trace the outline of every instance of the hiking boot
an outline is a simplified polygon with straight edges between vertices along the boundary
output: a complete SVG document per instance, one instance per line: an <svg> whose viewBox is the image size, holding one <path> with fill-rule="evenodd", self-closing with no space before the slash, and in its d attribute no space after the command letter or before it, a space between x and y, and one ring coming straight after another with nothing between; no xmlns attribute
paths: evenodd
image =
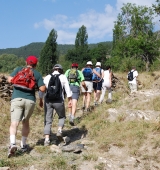
<svg viewBox="0 0 160 170"><path fill-rule="evenodd" d="M23 153L28 151L29 149L29 145L23 145L23 147L21 147L20 151Z"/></svg>
<svg viewBox="0 0 160 170"><path fill-rule="evenodd" d="M82 108L83 112L85 109L84 105Z"/></svg>
<svg viewBox="0 0 160 170"><path fill-rule="evenodd" d="M106 100L106 103L112 103L112 101L113 100L110 99Z"/></svg>
<svg viewBox="0 0 160 170"><path fill-rule="evenodd" d="M69 122L72 127L73 125L74 127L74 120L71 116L69 119Z"/></svg>
<svg viewBox="0 0 160 170"><path fill-rule="evenodd" d="M90 108L87 108L87 112L90 112L91 111Z"/></svg>
<svg viewBox="0 0 160 170"><path fill-rule="evenodd" d="M50 145L50 141L49 140L45 140L44 142L44 146L49 146Z"/></svg>
<svg viewBox="0 0 160 170"><path fill-rule="evenodd" d="M63 138L62 132L59 131L58 130L56 135L58 139L60 142L64 141Z"/></svg>
<svg viewBox="0 0 160 170"><path fill-rule="evenodd" d="M94 102L94 106L98 106L98 103L96 102Z"/></svg>
<svg viewBox="0 0 160 170"><path fill-rule="evenodd" d="M17 146L15 144L11 144L9 147L8 152L8 158L9 158L14 155L17 150Z"/></svg>

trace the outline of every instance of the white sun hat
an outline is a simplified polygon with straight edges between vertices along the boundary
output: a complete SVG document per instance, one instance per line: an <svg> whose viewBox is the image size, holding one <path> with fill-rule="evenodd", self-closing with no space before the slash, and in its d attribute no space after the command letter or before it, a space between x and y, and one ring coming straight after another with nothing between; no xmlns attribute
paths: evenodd
<svg viewBox="0 0 160 170"><path fill-rule="evenodd" d="M101 62L97 62L95 66L100 66L101 68Z"/></svg>
<svg viewBox="0 0 160 170"><path fill-rule="evenodd" d="M88 61L86 65L93 65L92 62L93 61Z"/></svg>

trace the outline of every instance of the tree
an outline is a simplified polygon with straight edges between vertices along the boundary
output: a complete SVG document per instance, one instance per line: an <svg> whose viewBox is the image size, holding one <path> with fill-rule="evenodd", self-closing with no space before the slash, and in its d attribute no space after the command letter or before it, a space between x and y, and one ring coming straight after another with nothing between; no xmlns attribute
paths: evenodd
<svg viewBox="0 0 160 170"><path fill-rule="evenodd" d="M113 31L113 53L112 51L113 56L119 56L120 58L129 57L137 59L137 58L141 58L146 64L146 70L148 70L150 65L156 57L158 55L159 41L156 37L157 35L153 33L154 24L152 23L154 13L152 8L149 8L145 6L136 6L135 4L127 3L120 9L122 9L122 13L118 15L117 21L115 23Z"/></svg>
<svg viewBox="0 0 160 170"><path fill-rule="evenodd" d="M156 0L156 3L158 4L152 4L152 6L155 12L159 15L160 15L160 0Z"/></svg>
<svg viewBox="0 0 160 170"><path fill-rule="evenodd" d="M110 56L111 52L112 45L110 44L111 45L107 44L99 43L98 46L90 50L90 55L92 59L91 59L94 64L96 64L97 60L98 61L102 63L102 68L104 64L105 64L107 56Z"/></svg>
<svg viewBox="0 0 160 170"><path fill-rule="evenodd" d="M4 54L0 55L0 62L1 60L0 65L0 72L11 72L18 66L25 66L26 63L25 62L24 58L20 57L22 58L20 58L13 54Z"/></svg>
<svg viewBox="0 0 160 170"><path fill-rule="evenodd" d="M51 73L50 72L52 69L54 64L58 63L57 62L58 57L57 52L57 44L56 40L57 38L57 32L53 29L52 29L49 35L49 36L46 41L45 44L42 49L40 55L39 63L38 67L39 71L44 75L45 74Z"/></svg>
<svg viewBox="0 0 160 170"><path fill-rule="evenodd" d="M70 61L79 63L80 67L82 67L86 61L90 60L91 58L89 54L88 43L87 41L88 37L87 31L85 26L83 24L82 26L77 33L75 41L75 48L71 50L68 51L66 55L66 59Z"/></svg>

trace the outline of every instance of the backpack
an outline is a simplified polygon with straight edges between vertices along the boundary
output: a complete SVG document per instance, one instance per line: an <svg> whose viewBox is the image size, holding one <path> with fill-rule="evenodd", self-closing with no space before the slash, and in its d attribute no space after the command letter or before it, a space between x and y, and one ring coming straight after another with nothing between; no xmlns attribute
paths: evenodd
<svg viewBox="0 0 160 170"><path fill-rule="evenodd" d="M86 82L87 81L92 81L92 77L93 73L91 68L84 68L84 70L82 72L84 76Z"/></svg>
<svg viewBox="0 0 160 170"><path fill-rule="evenodd" d="M69 83L73 83L78 82L78 77L79 73L78 73L77 69L70 69L69 73L68 74L68 79Z"/></svg>
<svg viewBox="0 0 160 170"><path fill-rule="evenodd" d="M98 79L98 81L102 78L98 77L94 72L92 78L93 81L97 81ZM101 68L99 67L97 67L93 69L97 70L95 71L98 72L101 76Z"/></svg>
<svg viewBox="0 0 160 170"><path fill-rule="evenodd" d="M128 80L131 81L134 79L133 74L134 71L130 71L128 74Z"/></svg>
<svg viewBox="0 0 160 170"><path fill-rule="evenodd" d="M60 74L56 74L54 75L50 74L51 76L50 80L49 81L47 90L46 95L47 98L51 100L55 100L62 99L62 86L59 78Z"/></svg>
<svg viewBox="0 0 160 170"><path fill-rule="evenodd" d="M33 71L30 67L24 67L26 68L22 68L22 70L21 70L12 78L11 83L12 83L14 87L19 88L25 90L31 91L34 90L36 83L36 82Z"/></svg>

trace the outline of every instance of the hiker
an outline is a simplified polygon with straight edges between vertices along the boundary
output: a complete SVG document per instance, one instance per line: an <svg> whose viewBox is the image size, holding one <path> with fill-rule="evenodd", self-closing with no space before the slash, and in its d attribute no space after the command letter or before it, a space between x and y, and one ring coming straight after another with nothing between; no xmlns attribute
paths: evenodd
<svg viewBox="0 0 160 170"><path fill-rule="evenodd" d="M104 71L101 67L101 62L97 62L95 66L97 67L93 68L100 74L100 77L99 77L95 74L93 74L92 81L93 79L93 83L94 95L94 105L97 106L98 104L98 102L99 100L102 87L102 84L104 75Z"/></svg>
<svg viewBox="0 0 160 170"><path fill-rule="evenodd" d="M100 74L96 72L96 70L92 68L93 64L92 65L92 61L88 61L86 64L86 67L82 69L82 73L83 73L85 79L85 83L88 89L87 92L83 87L82 85L81 89L83 94L83 106L82 108L83 110L88 112L91 111L90 108L91 92L92 94L93 88L93 84L92 79L93 73L100 77Z"/></svg>
<svg viewBox="0 0 160 170"><path fill-rule="evenodd" d="M112 102L112 88L111 90L112 82L112 75L111 68L108 64L108 66L106 66L106 70L104 70L104 74L102 86L102 90L100 98L99 103L102 103L104 99L106 91L107 89L108 91L108 100L105 102L110 103Z"/></svg>
<svg viewBox="0 0 160 170"><path fill-rule="evenodd" d="M44 83L47 89L44 98L45 98L44 101L45 112L44 117L44 133L45 137L44 146L46 146L50 145L50 137L52 125L53 117L53 113L55 109L59 119L58 124L58 128L56 136L61 142L63 139L63 137L62 130L64 126L66 116L65 113L64 97L63 90L64 88L68 99L68 106L71 107L72 101L72 93L70 89L68 81L65 75L61 73L63 72L63 70L62 66L59 64L55 64L57 65L54 65L52 74L48 74L44 79ZM54 88L56 89L57 87L58 93L58 97L54 98L53 94L49 91L50 85L52 88L52 83L50 82L52 77L53 76L58 76L58 79L60 84L56 84L59 86ZM56 81L56 79L53 80Z"/></svg>
<svg viewBox="0 0 160 170"><path fill-rule="evenodd" d="M138 73L135 66L134 65L130 71L127 76L128 80L129 88L130 88L131 94L137 92L137 81Z"/></svg>
<svg viewBox="0 0 160 170"><path fill-rule="evenodd" d="M72 69L68 69L65 73L65 74L68 79L70 86L70 88L72 92L72 107L68 108L69 114L69 122L71 126L74 126L74 121L76 112L77 104L79 98L80 92L80 85L82 85L86 91L88 90L86 85L84 81L84 77L81 71L79 70L78 69L78 64L76 63L72 63L71 68Z"/></svg>
<svg viewBox="0 0 160 170"><path fill-rule="evenodd" d="M27 151L29 147L26 143L27 138L29 133L30 128L29 125L29 120L34 110L36 100L35 93L35 88L32 89L34 90L30 90L20 87L21 86L18 87L14 86L11 101L11 116L10 135L10 145L8 151L8 158L15 154L16 150L17 150L16 141L16 136L19 123L22 121L22 131L21 146L21 150L22 152L26 152ZM37 71L35 70L38 60L35 56L28 56L26 60L26 66L27 70L29 67L33 72L35 80L36 83L40 91L44 92L46 88L45 87L41 74ZM8 78L8 82L11 83L14 78L17 74L17 73L23 69L23 67L18 67L12 72Z"/></svg>

